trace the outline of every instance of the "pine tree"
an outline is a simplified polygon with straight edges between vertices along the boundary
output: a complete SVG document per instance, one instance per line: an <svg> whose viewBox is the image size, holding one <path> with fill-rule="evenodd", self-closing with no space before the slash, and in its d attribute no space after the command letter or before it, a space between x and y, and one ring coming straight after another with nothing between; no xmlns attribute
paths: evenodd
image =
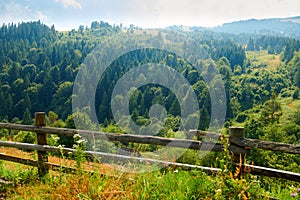
<svg viewBox="0 0 300 200"><path fill-rule="evenodd" d="M28 108L27 107L23 115L22 119L22 123L28 125L32 124L32 119L31 114Z"/></svg>
<svg viewBox="0 0 300 200"><path fill-rule="evenodd" d="M251 38L250 37L249 42L247 46L247 50L250 51L254 51L255 50L255 46L253 38Z"/></svg>

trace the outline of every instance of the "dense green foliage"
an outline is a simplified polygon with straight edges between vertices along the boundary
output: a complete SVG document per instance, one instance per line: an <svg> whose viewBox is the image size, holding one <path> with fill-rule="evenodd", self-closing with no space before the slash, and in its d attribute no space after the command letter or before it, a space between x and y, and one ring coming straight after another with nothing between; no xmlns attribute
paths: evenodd
<svg viewBox="0 0 300 200"><path fill-rule="evenodd" d="M105 26L97 29L91 29L88 31L80 30L76 31L74 30L67 33L60 33L54 30L54 26L50 28L38 22L28 23L3 25L0 31L0 78L0 84L1 88L0 99L2 103L0 110L0 117L9 121L16 117L21 120L27 108L31 113L42 110L46 111L55 110L65 120L71 111L67 104L67 109L62 110L62 108L72 93L72 81L74 81L78 67L89 52L99 43L99 39L120 31L120 27L112 27L105 24L100 25Z"/></svg>
<svg viewBox="0 0 300 200"><path fill-rule="evenodd" d="M75 30L68 32L62 33L55 31L54 27L49 28L39 22L28 23L4 25L1 28L1 50L0 54L1 72L0 84L1 88L0 101L3 102L0 111L0 118L11 121L15 118L22 119L26 124L30 121L28 113L32 116L35 111L54 111L61 119L66 120L71 113L71 98L73 83L80 65L89 52L103 39L121 31L120 27L114 25L113 27L106 23L93 22L91 28ZM111 70L107 71L97 89L96 104L99 121L101 123L112 121L112 115L110 109L110 97L117 80L127 71L133 66L157 60L173 67L183 74L187 79L196 89L199 100L200 107L205 115L209 115L210 107L205 101L209 98L207 92L202 92L206 85L197 75L196 71L185 61L165 52L156 52L152 50L146 50L146 52L140 51L133 52L120 58L115 62L111 64ZM241 46L227 40L215 39L202 41L195 37L199 44L205 46L206 50L211 54L214 60L222 59L217 67L222 69L225 78L229 81L229 74L235 66L243 66L245 58L245 54L244 50ZM132 99L133 103L131 105L139 104L143 101L139 108L132 106L131 112L142 116L146 116L149 108L155 99L162 99L161 104L165 105L168 112L174 116L179 115L178 103L174 95L165 89L156 86L141 88L136 95L139 99ZM184 50L193 51L192 47L187 46ZM202 65L209 65L211 61L206 61L207 64L199 63ZM230 108L227 115L231 116ZM202 127L207 128L207 122ZM120 62L123 66L118 66ZM204 116L205 119L210 116Z"/></svg>

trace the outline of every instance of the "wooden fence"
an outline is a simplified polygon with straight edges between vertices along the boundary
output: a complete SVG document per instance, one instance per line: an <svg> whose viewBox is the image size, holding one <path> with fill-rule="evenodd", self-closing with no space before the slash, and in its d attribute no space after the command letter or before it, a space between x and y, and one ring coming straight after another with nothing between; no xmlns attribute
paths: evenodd
<svg viewBox="0 0 300 200"><path fill-rule="evenodd" d="M37 144L32 144L7 141L0 141L0 146L17 148L25 150L36 150L38 154L38 159L37 161L0 154L0 159L20 163L27 165L38 167L39 176L43 176L48 173L49 169L54 170L77 170L74 168L66 167L51 163L48 162L48 156L47 152L64 153L74 153L76 149L66 148L61 148L47 145L47 136L45 135L50 134L69 136L73 137L75 134L79 134L85 138L94 137L92 138L111 141L128 142L144 144L149 144L173 147L207 151L221 152L224 150L224 146L220 143L210 142L205 142L193 140L187 140L152 136L148 136L125 134L118 134L81 130L46 127L46 122L45 113L40 112L35 114L35 126L5 123L0 123L0 128L11 130L36 132ZM229 149L232 153L234 162L239 165L241 159L243 160L245 155L250 154L250 148L257 148L266 150L277 151L292 154L300 154L300 145L296 145L288 144L266 141L250 139L244 137L244 129L241 127L231 127L229 135ZM133 161L144 162L161 166L173 166L177 167L201 169L209 173L221 171L221 169L191 165L182 163L177 163L138 157L134 157L101 152L85 151L85 155L96 156L100 156L104 158L128 161L132 160ZM251 165L242 164L249 172L253 174L286 179L300 182L300 174L291 172L268 168ZM192 134L214 138L219 138L220 134L196 130L191 130Z"/></svg>

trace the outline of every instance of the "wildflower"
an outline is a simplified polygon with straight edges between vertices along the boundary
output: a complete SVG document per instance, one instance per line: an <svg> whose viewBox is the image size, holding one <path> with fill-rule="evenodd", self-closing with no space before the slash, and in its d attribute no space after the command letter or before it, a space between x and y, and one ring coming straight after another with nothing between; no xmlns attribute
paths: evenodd
<svg viewBox="0 0 300 200"><path fill-rule="evenodd" d="M78 144L85 143L86 143L86 140L85 139L81 139L75 142Z"/></svg>
<svg viewBox="0 0 300 200"><path fill-rule="evenodd" d="M78 134L76 134L72 137L75 139L80 139L82 137Z"/></svg>
<svg viewBox="0 0 300 200"><path fill-rule="evenodd" d="M292 197L296 197L296 193L292 193L291 196Z"/></svg>
<svg viewBox="0 0 300 200"><path fill-rule="evenodd" d="M58 145L58 148L61 152L62 150L63 149L65 145Z"/></svg>
<svg viewBox="0 0 300 200"><path fill-rule="evenodd" d="M298 193L300 193L300 188L298 188Z"/></svg>
<svg viewBox="0 0 300 200"><path fill-rule="evenodd" d="M178 170L175 170L174 173L178 173Z"/></svg>

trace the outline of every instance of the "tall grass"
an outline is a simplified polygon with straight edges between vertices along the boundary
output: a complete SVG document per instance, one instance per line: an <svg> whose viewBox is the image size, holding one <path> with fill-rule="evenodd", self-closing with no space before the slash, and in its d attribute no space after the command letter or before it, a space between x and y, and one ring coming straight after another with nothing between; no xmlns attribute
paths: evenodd
<svg viewBox="0 0 300 200"><path fill-rule="evenodd" d="M1 163L1 177L6 176L6 179L11 180L14 184L7 186L3 191L6 195L6 199L266 199L270 196L290 197L291 190L287 188L280 190L281 194L278 194L279 186L270 184L267 189L257 177L247 174L238 178L238 172L233 173L229 171L211 175L208 175L201 171L184 171L179 169L173 170L163 170L149 173L139 174L135 174L123 173L116 176L115 173L104 175L99 172L89 173L83 171L73 174L68 174L61 172L52 172L47 176L40 180L35 169L18 169L12 173L7 173L8 171L3 168L5 164Z"/></svg>

